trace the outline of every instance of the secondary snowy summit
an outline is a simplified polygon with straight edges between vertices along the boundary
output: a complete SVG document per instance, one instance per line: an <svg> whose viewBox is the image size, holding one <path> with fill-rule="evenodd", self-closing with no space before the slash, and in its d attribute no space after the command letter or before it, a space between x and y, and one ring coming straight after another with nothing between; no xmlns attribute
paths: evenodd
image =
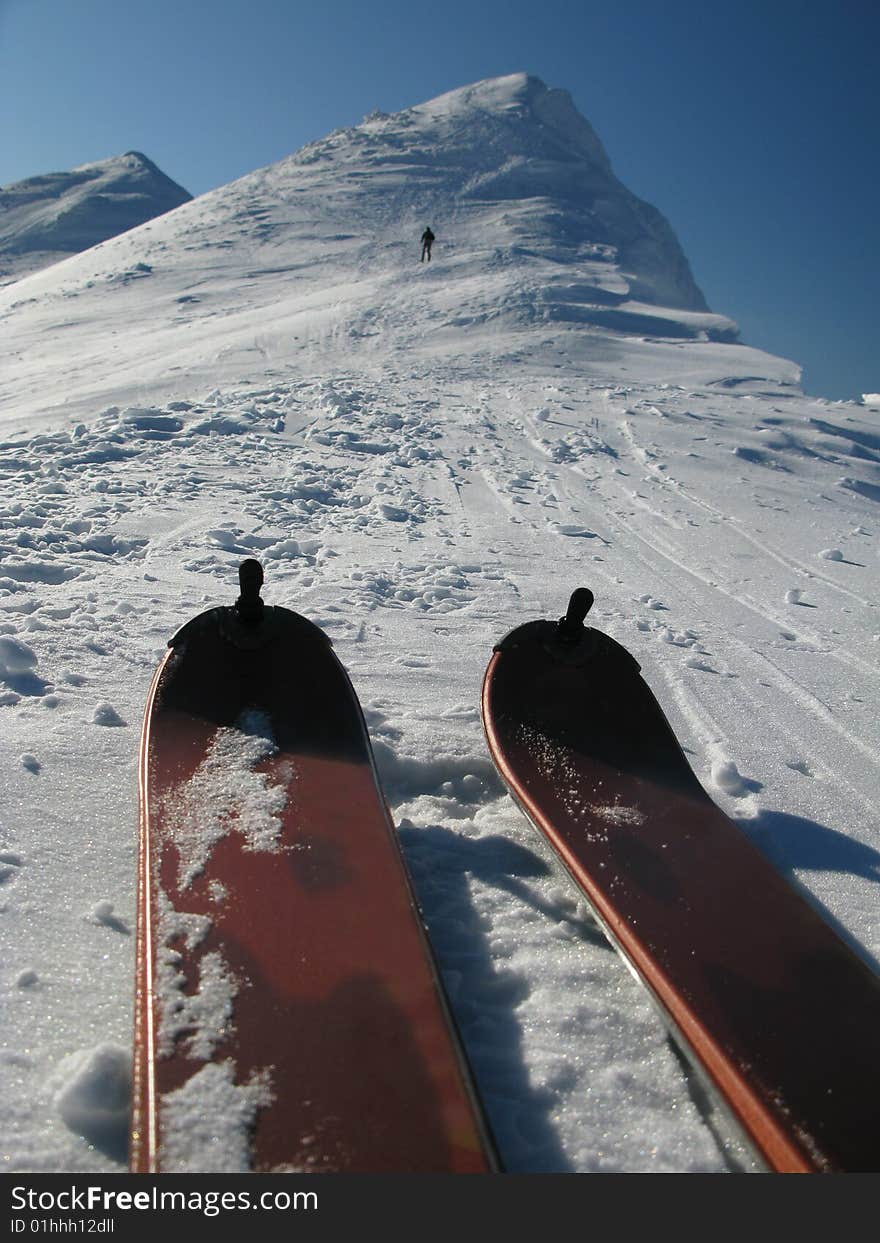
<svg viewBox="0 0 880 1243"><path fill-rule="evenodd" d="M72 170L36 176L0 188L0 286L133 228L190 200L192 196L163 173L153 162L139 152L131 151L117 157L80 166Z"/></svg>

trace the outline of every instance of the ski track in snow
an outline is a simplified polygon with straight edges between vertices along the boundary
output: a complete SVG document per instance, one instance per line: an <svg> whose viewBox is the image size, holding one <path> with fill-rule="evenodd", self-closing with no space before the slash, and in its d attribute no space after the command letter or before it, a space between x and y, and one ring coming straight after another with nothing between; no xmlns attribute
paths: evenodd
<svg viewBox="0 0 880 1243"><path fill-rule="evenodd" d="M117 1171L124 1168L126 1065L131 1039L137 834L137 742L146 693L168 637L194 612L235 599L237 562L253 555L266 567L266 601L294 608L328 631L360 697L439 965L507 1169L527 1171L719 1171L746 1157L722 1153L700 1089L687 1077L650 1002L616 957L556 858L511 804L488 758L479 717L480 682L494 642L521 621L563 613L572 588L587 584L597 596L591 620L634 652L707 790L870 960L880 959L878 781L880 441L869 410L806 398L791 383L792 366L740 346L615 334L552 316L541 276L520 275L523 255L488 244L499 223L460 206L458 243L441 231L429 272L400 252L401 220L354 196L348 233L334 231L329 199L313 219L285 177L318 193L323 160L342 159L358 129L214 195L0 292L0 316L20 325L0 402L0 707L6 798L0 816L0 982L5 1016L0 1057L0 1147L6 1171ZM221 1066L211 1087L248 1119L266 1085L234 1085ZM358 158L370 166L375 120Z"/></svg>

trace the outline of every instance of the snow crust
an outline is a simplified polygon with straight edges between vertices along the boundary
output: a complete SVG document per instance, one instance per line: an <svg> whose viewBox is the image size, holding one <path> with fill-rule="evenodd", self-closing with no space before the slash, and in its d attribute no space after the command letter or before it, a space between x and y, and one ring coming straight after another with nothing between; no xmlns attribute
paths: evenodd
<svg viewBox="0 0 880 1243"><path fill-rule="evenodd" d="M735 342L728 322L705 311L657 214L618 191L597 140L560 94L518 74L332 135L292 157L0 291L5 357L0 402L0 696L5 797L0 816L1 1154L5 1171L112 1171L124 1168L118 1137L132 1018L139 724L152 674L169 637L191 614L235 598L237 561L256 555L267 569L266 601L294 608L326 628L359 693L438 962L507 1168L526 1171L723 1171L732 1165L649 1000L614 955L561 865L504 794L487 754L479 718L479 684L494 643L517 623L562 614L572 588L588 584L597 596L592 621L632 650L711 795L873 962L880 951L875 891L880 869L878 696L880 429L866 404L817 401L800 391L798 366ZM269 1082L237 1083L233 1068L209 1064L173 1103L191 1139L168 1157L180 1169L248 1168L247 1130ZM234 1021L235 982L216 972L201 1017L184 997L173 1039ZM418 263L418 238L427 222L438 235L431 264ZM635 809L606 808L604 831Z"/></svg>

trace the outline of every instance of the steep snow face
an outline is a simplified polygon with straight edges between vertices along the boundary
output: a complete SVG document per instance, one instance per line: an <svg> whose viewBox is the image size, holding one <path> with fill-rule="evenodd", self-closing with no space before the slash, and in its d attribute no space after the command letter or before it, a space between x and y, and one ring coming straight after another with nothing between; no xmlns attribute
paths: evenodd
<svg viewBox="0 0 880 1243"><path fill-rule="evenodd" d="M124 155L78 167L71 171L36 176L0 189L0 284L5 284L71 254L79 252L141 224L190 200L192 196L169 178L145 156L135 151Z"/></svg>
<svg viewBox="0 0 880 1243"><path fill-rule="evenodd" d="M454 91L389 121L384 133L397 139L413 123L422 130L428 147L442 149L459 198L484 206L502 203L505 209L498 223L498 240L533 255L565 263L600 259L624 278L624 287L610 276L563 298L563 305L613 304L628 296L652 304L697 311L708 309L671 227L657 210L632 195L612 173L611 163L597 135L575 107L567 90L549 89L537 78L517 73Z"/></svg>
<svg viewBox="0 0 880 1243"><path fill-rule="evenodd" d="M633 300L689 311L708 311L672 229L656 209L636 198L616 178L600 141L564 90L549 90L538 78L517 74L463 88L393 116L372 115L360 126L311 145L293 159L300 166L339 168L347 178L357 181L368 167L373 196L387 195L390 214L378 213L397 226L417 227L420 215L432 219L445 244L454 244L460 258L482 256L488 243L493 258L515 261L542 284L542 314L627 329L625 313L609 324L605 309ZM577 265L582 280L572 282L571 265Z"/></svg>

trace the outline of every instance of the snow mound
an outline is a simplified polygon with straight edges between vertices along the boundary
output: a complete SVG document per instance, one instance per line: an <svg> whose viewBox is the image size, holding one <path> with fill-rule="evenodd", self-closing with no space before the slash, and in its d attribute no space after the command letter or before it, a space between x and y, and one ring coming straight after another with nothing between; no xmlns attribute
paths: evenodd
<svg viewBox="0 0 880 1243"><path fill-rule="evenodd" d="M105 1150L116 1151L126 1146L131 1102L131 1052L108 1043L79 1052L66 1059L59 1071L65 1081L55 1094L55 1106L66 1126Z"/></svg>
<svg viewBox="0 0 880 1243"><path fill-rule="evenodd" d="M745 778L741 775L735 761L725 758L719 758L712 764L711 773L712 782L719 789L730 796L738 798L743 797L749 792L749 786Z"/></svg>
<svg viewBox="0 0 880 1243"><path fill-rule="evenodd" d="M92 723L107 727L121 727L127 724L110 702L102 701L96 705L91 719Z"/></svg>
<svg viewBox="0 0 880 1243"><path fill-rule="evenodd" d="M36 653L24 642L12 636L4 635L0 637L0 679L5 679L10 675L16 675L30 672L36 667L37 661Z"/></svg>

